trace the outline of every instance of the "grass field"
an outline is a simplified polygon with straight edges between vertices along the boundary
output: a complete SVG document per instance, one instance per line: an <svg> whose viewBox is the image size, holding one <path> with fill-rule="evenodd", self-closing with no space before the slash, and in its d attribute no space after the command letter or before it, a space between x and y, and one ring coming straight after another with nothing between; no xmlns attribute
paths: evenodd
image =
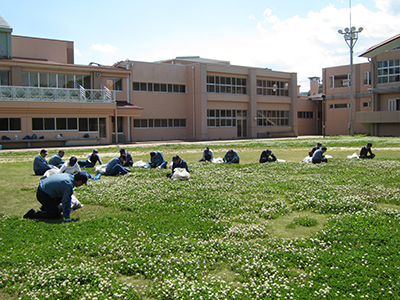
<svg viewBox="0 0 400 300"><path fill-rule="evenodd" d="M33 176L32 163L37 151L0 151L0 299L328 299L400 299L400 213L400 138L344 137L319 139L288 139L201 143L125 146L135 160L149 161L149 151L160 150L169 162L175 153L187 161L191 170L191 179L187 181L172 181L165 176L170 170L131 168L131 175L116 177L101 176L100 181L90 181L87 186L76 189L74 193L85 207L71 213L72 223L64 223L60 220L40 221L22 219L23 214L32 207L36 209L40 206L35 197L39 176ZM223 157L227 150L236 149L242 161L237 165L199 163L204 147L209 145L216 157ZM334 156L327 164L314 165L300 162L318 140L328 147L326 154ZM359 151L369 140L373 143L374 160L346 159L350 155ZM287 161L282 163L258 164L259 154L269 147L277 157ZM115 146L99 148L103 163L116 156L119 148ZM86 158L91 149L67 149L65 158L75 155L80 159ZM55 154L57 149L49 149L49 156Z"/></svg>

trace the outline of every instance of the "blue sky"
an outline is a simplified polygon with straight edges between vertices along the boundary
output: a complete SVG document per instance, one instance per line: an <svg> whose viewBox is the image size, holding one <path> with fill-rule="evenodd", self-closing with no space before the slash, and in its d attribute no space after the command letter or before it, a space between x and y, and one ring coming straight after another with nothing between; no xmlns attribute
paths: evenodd
<svg viewBox="0 0 400 300"><path fill-rule="evenodd" d="M201 1L161 0L144 1L128 0L111 1L73 0L64 2L56 1L17 1L2 3L0 14L13 28L13 35L29 36L74 41L75 51L75 64L86 64L93 62L108 65L127 59L149 62L191 55L230 61L234 65L268 68L279 71L296 72L302 91L309 91L309 76L320 76L324 67L349 64L349 49L343 38L337 31L349 26L349 1L297 0L277 1L255 0L245 1L205 0ZM354 63L366 62L366 59L358 58L359 54L375 44L400 33L400 0L351 0L352 26L364 28L355 47Z"/></svg>

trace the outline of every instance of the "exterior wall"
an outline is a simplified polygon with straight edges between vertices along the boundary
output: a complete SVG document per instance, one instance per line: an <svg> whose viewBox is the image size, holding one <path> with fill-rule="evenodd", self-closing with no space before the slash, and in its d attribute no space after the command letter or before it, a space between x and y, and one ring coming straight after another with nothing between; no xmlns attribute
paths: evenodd
<svg viewBox="0 0 400 300"><path fill-rule="evenodd" d="M298 135L322 135L322 119L319 117L322 107L321 101L317 101L309 100L308 97L299 97L297 102L298 106L297 107L297 111L301 113L306 112L313 112L313 118L298 118Z"/></svg>
<svg viewBox="0 0 400 300"><path fill-rule="evenodd" d="M329 86L330 77L333 76L338 77L350 74L350 65L342 66L327 68L323 69L323 90L326 95L326 102L325 106L326 118L326 135L345 135L349 134L350 114L350 87L335 86L336 84L340 84L340 82L336 82L334 87ZM357 64L353 65L353 75L354 79L353 94L353 103L354 107L353 111L354 133L369 133L368 129L360 123L356 121L356 113L360 111L372 111L372 107L364 107L364 102L371 102L371 96L368 90L372 85L363 85L363 72L371 72L371 66L368 62L363 64ZM348 107L340 107L346 105Z"/></svg>
<svg viewBox="0 0 400 300"><path fill-rule="evenodd" d="M12 56L15 58L36 59L46 61L50 61L67 64L74 64L74 44L72 41L68 41L45 39L28 37L18 36L12 35Z"/></svg>

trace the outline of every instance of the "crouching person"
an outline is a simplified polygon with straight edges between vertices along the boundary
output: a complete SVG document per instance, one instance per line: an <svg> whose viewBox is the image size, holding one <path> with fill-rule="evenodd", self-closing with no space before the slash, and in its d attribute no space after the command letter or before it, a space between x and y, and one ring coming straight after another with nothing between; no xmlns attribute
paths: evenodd
<svg viewBox="0 0 400 300"><path fill-rule="evenodd" d="M130 172L130 170L124 167L123 166L123 165L126 160L126 156L123 154L118 157L116 157L112 159L107 163L106 170L106 176L111 176L124 175Z"/></svg>
<svg viewBox="0 0 400 300"><path fill-rule="evenodd" d="M35 219L54 219L61 218L61 213L58 208L58 204L62 203L62 215L65 222L70 222L71 200L71 195L72 197L74 187L79 187L87 183L88 178L86 174L82 172L79 172L74 175L66 174L56 174L40 181L37 191L37 199L42 205L41 210L35 211L32 207L24 216L24 218Z"/></svg>
<svg viewBox="0 0 400 300"><path fill-rule="evenodd" d="M323 162L327 163L328 161L326 157L325 159L324 153L325 153L327 149L325 146L315 151L312 157L312 163L316 164L319 163Z"/></svg>

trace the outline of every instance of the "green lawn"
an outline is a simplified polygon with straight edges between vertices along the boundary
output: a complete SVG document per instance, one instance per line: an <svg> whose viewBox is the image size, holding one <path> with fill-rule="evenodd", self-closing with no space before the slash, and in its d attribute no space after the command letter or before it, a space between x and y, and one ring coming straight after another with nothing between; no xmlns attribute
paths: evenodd
<svg viewBox="0 0 400 300"><path fill-rule="evenodd" d="M35 151L0 151L0 299L323 299L384 299L396 299L400 297L399 261L400 257L400 213L400 138L354 137L342 136L322 139L288 139L176 144L125 147L135 160L149 161L149 151L160 150L168 161L177 153L188 162L191 172L190 181L172 181L165 176L170 170L132 168L131 175L116 177L101 176L100 181L89 181L88 185L75 190L75 195L85 206L71 214L73 222L27 220L22 218L27 209L40 207L35 195L39 177L33 175L32 166ZM239 165L203 163L198 162L206 145L213 149L215 157L223 157L227 150L234 148L242 158ZM319 140L329 148L326 153L334 157L326 164L315 165L300 162ZM352 160L345 158L361 149L369 140L373 143L374 160ZM287 161L283 163L258 164L259 154L269 147L277 157ZM118 154L118 147L98 148L104 163ZM92 149L67 149L66 158L74 155L82 160ZM49 155L53 155L57 149L49 149Z"/></svg>

